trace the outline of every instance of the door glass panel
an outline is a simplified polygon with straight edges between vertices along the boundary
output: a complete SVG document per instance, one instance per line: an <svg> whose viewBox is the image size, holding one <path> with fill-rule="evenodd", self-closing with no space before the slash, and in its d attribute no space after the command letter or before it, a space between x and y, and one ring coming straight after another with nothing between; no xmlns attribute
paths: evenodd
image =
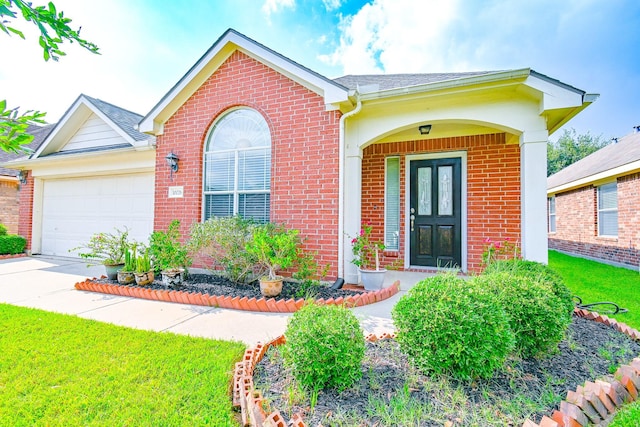
<svg viewBox="0 0 640 427"><path fill-rule="evenodd" d="M424 167L422 168L418 168L418 215L432 215L431 198L431 189L432 185L431 180L431 167Z"/></svg>
<svg viewBox="0 0 640 427"><path fill-rule="evenodd" d="M432 255L432 226L422 226L418 228L418 253L421 255Z"/></svg>
<svg viewBox="0 0 640 427"><path fill-rule="evenodd" d="M438 188L439 192L438 201L438 215L443 216L449 216L453 214L453 195L452 166L442 166L438 168Z"/></svg>

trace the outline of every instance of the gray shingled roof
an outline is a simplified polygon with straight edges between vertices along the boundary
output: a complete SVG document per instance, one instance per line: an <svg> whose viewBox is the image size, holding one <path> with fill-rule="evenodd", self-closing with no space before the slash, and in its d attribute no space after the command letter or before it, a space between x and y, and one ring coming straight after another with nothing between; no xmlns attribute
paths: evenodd
<svg viewBox="0 0 640 427"><path fill-rule="evenodd" d="M547 178L547 188L549 189L564 185L580 179L640 160L640 133L632 133L619 139L617 143L613 143L606 146L588 156Z"/></svg>
<svg viewBox="0 0 640 427"><path fill-rule="evenodd" d="M93 98L83 94L83 96L108 117L123 130L136 141L142 141L150 138L150 135L139 132L135 129L137 125L144 116L119 107L99 99Z"/></svg>
<svg viewBox="0 0 640 427"><path fill-rule="evenodd" d="M477 76L495 73L497 71L480 71L478 72L446 73L399 74L360 75L348 75L333 79L333 81L349 89L353 90L360 86L378 85L377 90L386 90L414 86Z"/></svg>
<svg viewBox="0 0 640 427"><path fill-rule="evenodd" d="M37 150L55 126L55 124L48 124L46 125L30 125L27 130L28 133L34 136L34 138L30 144L25 146L33 151ZM8 153L3 150L0 150L0 164L22 157L25 157L29 154L23 153ZM0 167L0 175L7 176L18 176L18 170Z"/></svg>

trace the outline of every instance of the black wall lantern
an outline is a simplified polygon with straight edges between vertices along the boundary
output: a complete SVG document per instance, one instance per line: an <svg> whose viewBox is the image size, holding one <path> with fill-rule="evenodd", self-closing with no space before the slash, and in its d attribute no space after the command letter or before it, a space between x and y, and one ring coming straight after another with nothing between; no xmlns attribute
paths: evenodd
<svg viewBox="0 0 640 427"><path fill-rule="evenodd" d="M167 163L169 166L171 170L170 175L172 180L172 177L173 173L178 171L179 167L178 164L179 158L176 154L171 151L165 158Z"/></svg>
<svg viewBox="0 0 640 427"><path fill-rule="evenodd" d="M18 176L19 182L23 185L25 185L27 182L28 175L28 171L26 170L20 170Z"/></svg>
<svg viewBox="0 0 640 427"><path fill-rule="evenodd" d="M428 125L420 125L418 129L421 135L427 135L430 133L432 126L431 124L426 124Z"/></svg>

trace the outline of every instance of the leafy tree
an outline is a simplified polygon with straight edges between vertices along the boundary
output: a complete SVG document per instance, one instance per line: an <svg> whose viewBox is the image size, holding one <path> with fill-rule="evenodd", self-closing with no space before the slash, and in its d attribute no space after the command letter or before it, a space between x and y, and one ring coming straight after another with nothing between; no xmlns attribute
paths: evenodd
<svg viewBox="0 0 640 427"><path fill-rule="evenodd" d="M547 147L547 176L552 175L605 146L608 145L609 141L604 140L602 135L597 136L593 136L588 132L584 134L577 134L576 129L567 130L565 129L560 137L556 142L550 141Z"/></svg>
<svg viewBox="0 0 640 427"><path fill-rule="evenodd" d="M62 11L58 12L54 4L50 1L47 6L34 6L29 2L22 0L0 0L0 30L10 36L14 34L25 40L24 33L13 25L12 20L21 19L34 24L40 33L39 43L43 50L44 61L51 59L56 61L66 53L59 47L65 40L71 43L76 42L82 47L93 53L98 53L99 48L95 44L80 38L80 29L74 30L68 25L72 20L66 17ZM5 100L0 100L0 149L5 151L18 153L27 150L23 147L34 139L26 132L29 124L44 123L45 112L30 110L21 113L17 108L8 108Z"/></svg>

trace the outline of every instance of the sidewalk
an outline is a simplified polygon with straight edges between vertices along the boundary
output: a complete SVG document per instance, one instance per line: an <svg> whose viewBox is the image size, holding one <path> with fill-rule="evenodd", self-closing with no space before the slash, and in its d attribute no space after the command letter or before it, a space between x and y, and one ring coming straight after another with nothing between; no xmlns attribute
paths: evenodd
<svg viewBox="0 0 640 427"><path fill-rule="evenodd" d="M145 330L162 331L209 338L240 341L248 345L253 345L259 341L265 342L284 333L290 314L248 312L209 307L153 301L80 291L74 288L75 283L89 277L100 277L104 272L102 265L87 267L84 260L36 256L34 257L0 260L0 303L36 308ZM366 333L379 333L392 331L391 308L408 288L425 275L417 273L388 272L386 282L390 283L398 277L401 281L401 291L391 298L379 303L353 309Z"/></svg>

